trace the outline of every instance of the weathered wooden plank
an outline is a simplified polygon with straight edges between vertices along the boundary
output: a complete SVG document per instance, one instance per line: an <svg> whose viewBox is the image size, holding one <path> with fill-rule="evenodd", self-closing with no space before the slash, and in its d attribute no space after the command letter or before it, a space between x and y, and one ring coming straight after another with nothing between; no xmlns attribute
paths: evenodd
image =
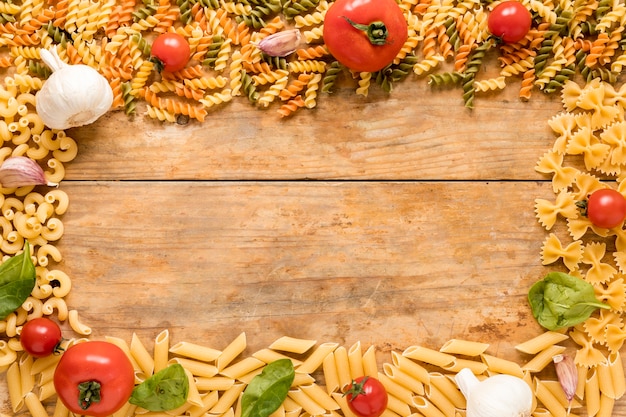
<svg viewBox="0 0 626 417"><path fill-rule="evenodd" d="M245 101L237 100L215 110L203 124L192 122L185 126L155 122L139 113L131 121L122 113L111 113L92 125L68 132L80 143L80 154L67 168L68 178L94 180L125 179L220 179L224 180L261 179L543 179L533 169L539 157L551 147L555 138L546 121L562 109L558 96L538 94L528 102L519 101L515 84L498 93L478 95L473 111L463 107L460 89L433 89L422 79L404 81L389 95L373 85L368 99L356 95L352 86L344 86L330 96L322 94L316 109L300 111L284 121L271 109L264 111L253 107Z"/></svg>
<svg viewBox="0 0 626 417"><path fill-rule="evenodd" d="M162 328L170 328L178 338L223 344L241 331L248 331L253 344L260 346L283 334L349 343L358 340L397 347L416 342L437 346L452 336L484 339L509 355L511 346L539 331L526 306L526 290L546 270L540 265L539 252L545 233L534 218L533 201L537 196L551 197L551 189L544 183L324 183L168 183L116 182L112 183L73 183L65 185L73 204L65 219L66 233L59 246L64 254L63 268L74 278L74 289L68 300L94 328L96 335L117 334L127 337L132 331L147 337Z"/></svg>

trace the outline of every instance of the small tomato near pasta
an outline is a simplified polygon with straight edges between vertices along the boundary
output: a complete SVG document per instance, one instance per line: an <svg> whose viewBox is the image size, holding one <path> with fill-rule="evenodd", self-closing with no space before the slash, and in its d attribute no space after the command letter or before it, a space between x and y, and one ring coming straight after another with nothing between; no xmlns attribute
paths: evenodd
<svg viewBox="0 0 626 417"><path fill-rule="evenodd" d="M385 388L379 380L368 376L364 376L356 379L351 383L344 395L346 397L349 408L354 414L360 417L378 417L386 410L388 402L388 395Z"/></svg>
<svg viewBox="0 0 626 417"><path fill-rule="evenodd" d="M89 341L74 345L67 349L61 358L54 373L54 386L59 398L68 409L74 414L101 417L109 416L121 408L129 399L134 388L134 369L128 357L119 347L111 343L103 341Z"/></svg>
<svg viewBox="0 0 626 417"><path fill-rule="evenodd" d="M30 320L23 325L20 337L20 342L25 351L34 357L39 358L48 356L54 353L60 353L61 349L60 344L62 340L62 331L57 323L45 317L41 317Z"/></svg>
<svg viewBox="0 0 626 417"><path fill-rule="evenodd" d="M175 72L183 69L187 64L190 58L190 45L184 37L176 33L170 32L159 35L154 41L151 48L152 59L157 65L157 69L169 72Z"/></svg>
<svg viewBox="0 0 626 417"><path fill-rule="evenodd" d="M529 31L532 23L532 18L530 13L526 7L521 3L515 0L508 0L500 3L489 13L488 20L488 28L491 34L499 38L505 43L516 43L523 39Z"/></svg>
<svg viewBox="0 0 626 417"><path fill-rule="evenodd" d="M382 69L391 63L400 51L408 37L408 26L402 11L395 0L337 0L331 5L325 16L323 32L323 39L330 53L342 64L353 71L366 72L374 72Z"/></svg>
<svg viewBox="0 0 626 417"><path fill-rule="evenodd" d="M589 195L586 205L586 213L591 223L598 227L605 228L613 228L621 225L626 217L626 198L619 192L613 189L608 188L595 191Z"/></svg>

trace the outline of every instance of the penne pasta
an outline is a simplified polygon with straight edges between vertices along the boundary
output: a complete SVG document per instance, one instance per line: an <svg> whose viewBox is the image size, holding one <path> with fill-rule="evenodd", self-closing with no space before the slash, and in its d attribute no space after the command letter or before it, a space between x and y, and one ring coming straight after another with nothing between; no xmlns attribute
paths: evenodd
<svg viewBox="0 0 626 417"><path fill-rule="evenodd" d="M402 355L409 358L432 365L438 366L442 368L453 366L456 359L455 356L428 348L420 346L411 346L403 351Z"/></svg>
<svg viewBox="0 0 626 417"><path fill-rule="evenodd" d="M613 386L613 392L616 400L621 398L626 392L626 378L624 374L624 365L619 351L609 353L607 360Z"/></svg>
<svg viewBox="0 0 626 417"><path fill-rule="evenodd" d="M534 378L534 386L533 386L535 395L538 401L542 403L545 408L550 412L552 416L557 417L563 417L567 416L568 412L566 408L562 404L542 382L539 378Z"/></svg>
<svg viewBox="0 0 626 417"><path fill-rule="evenodd" d="M238 379L248 374L261 368L267 364L263 361L258 359L252 356L250 356L229 366L221 371L220 370L220 374L229 378Z"/></svg>
<svg viewBox="0 0 626 417"><path fill-rule="evenodd" d="M343 346L339 346L333 353L335 364L339 385L339 389L342 393L349 386L352 381L348 356L347 350Z"/></svg>
<svg viewBox="0 0 626 417"><path fill-rule="evenodd" d="M289 390L288 395L292 400L302 407L302 409L308 413L312 416L323 415L327 411L321 405L316 402L311 398L300 388L296 388Z"/></svg>
<svg viewBox="0 0 626 417"><path fill-rule="evenodd" d="M393 365L394 365L399 369L413 378L425 384L430 384L430 375L427 369L422 366L413 360L401 355L394 351L392 351L391 356Z"/></svg>
<svg viewBox="0 0 626 417"><path fill-rule="evenodd" d="M570 337L567 334L554 331L547 331L537 336L514 347L520 352L529 354L534 355L549 348L549 347L566 340Z"/></svg>
<svg viewBox="0 0 626 417"><path fill-rule="evenodd" d="M150 377L154 371L154 358L150 354L144 345L134 332L131 338L130 349L131 358L132 356L139 367L138 371L142 374L143 379Z"/></svg>
<svg viewBox="0 0 626 417"><path fill-rule="evenodd" d="M451 379L444 375L440 373L430 373L430 379L431 385L438 390L453 404L455 408L462 409L466 408L466 400L456 384Z"/></svg>
<svg viewBox="0 0 626 417"><path fill-rule="evenodd" d="M318 342L315 340L310 340L293 338L291 337L283 336L270 344L269 349L288 352L291 353L303 354L312 348Z"/></svg>
<svg viewBox="0 0 626 417"><path fill-rule="evenodd" d="M247 344L246 339L245 333L241 333L226 347L216 359L216 366L218 370L222 370L227 366L238 356L245 350Z"/></svg>
<svg viewBox="0 0 626 417"><path fill-rule="evenodd" d="M432 403L422 396L415 396L413 399L413 404L418 411L426 417L446 417L444 413L440 410Z"/></svg>
<svg viewBox="0 0 626 417"><path fill-rule="evenodd" d="M475 357L480 355L484 353L488 348L490 344L484 343L464 340L454 339L450 339L440 348L440 352L446 353L454 355L471 356Z"/></svg>
<svg viewBox="0 0 626 417"><path fill-rule="evenodd" d="M24 403L29 411L31 416L32 417L48 417L48 414L45 408L41 402L37 397L37 395L32 392L27 392L24 397Z"/></svg>
<svg viewBox="0 0 626 417"><path fill-rule="evenodd" d="M295 359L283 354L267 348L268 349L262 349L252 354L251 356L257 359L262 361L266 364L273 362L280 359L290 359L295 367L293 368L300 366L302 363L302 361Z"/></svg>
<svg viewBox="0 0 626 417"><path fill-rule="evenodd" d="M218 401L218 391L213 391L202 397L202 405L195 405L187 409L187 415L190 417L201 417L211 409Z"/></svg>
<svg viewBox="0 0 626 417"><path fill-rule="evenodd" d="M155 339L154 346L154 373L158 372L166 367L167 367L169 358L169 330L164 330L159 333Z"/></svg>
<svg viewBox="0 0 626 417"><path fill-rule="evenodd" d="M296 368L296 372L301 373L306 373L310 374L316 371L321 366L328 354L333 352L339 345L338 343L322 343L311 354Z"/></svg>
<svg viewBox="0 0 626 417"><path fill-rule="evenodd" d="M376 356L376 351L374 346L370 346L362 356L363 374L372 377L376 377L378 373L378 366Z"/></svg>
<svg viewBox="0 0 626 417"><path fill-rule="evenodd" d="M361 345L358 341L350 347L347 351L349 368L350 372L351 379L355 379L363 375L364 375L362 357Z"/></svg>
<svg viewBox="0 0 626 417"><path fill-rule="evenodd" d="M192 374L189 370L185 369L185 373L187 377L189 386L187 399L186 403L188 403L194 406L201 407L203 404L202 398L200 395L198 386L195 379Z"/></svg>
<svg viewBox="0 0 626 417"><path fill-rule="evenodd" d="M199 361L208 362L212 362L216 360L221 353L221 351L200 345L193 343L183 341L175 344L170 347L169 351L174 354L182 356Z"/></svg>
<svg viewBox="0 0 626 417"><path fill-rule="evenodd" d="M215 414L219 415L224 413L228 411L236 402L240 395L243 391L246 385L242 383L236 383L231 387L222 393L217 402L211 407L209 411L211 414Z"/></svg>
<svg viewBox="0 0 626 417"><path fill-rule="evenodd" d="M490 355L485 354L481 354L481 358L483 362L487 365L487 369L490 373L505 374L512 375L523 379L523 371L520 365L515 362L507 360Z"/></svg>
<svg viewBox="0 0 626 417"><path fill-rule="evenodd" d="M340 391L340 383L335 360L333 352L329 352L324 359L322 365L322 369L327 391L329 394L335 392Z"/></svg>
<svg viewBox="0 0 626 417"><path fill-rule="evenodd" d="M435 385L432 384L425 387L425 394L426 398L436 406L444 415L449 416L454 415L456 409L455 405L443 392L438 389Z"/></svg>
<svg viewBox="0 0 626 417"><path fill-rule="evenodd" d="M412 403L412 399L414 395L413 391L394 381L382 372L378 372L380 373L376 376L383 385L388 393L395 396L395 397L404 401L407 403Z"/></svg>
<svg viewBox="0 0 626 417"><path fill-rule="evenodd" d="M600 390L599 386L598 375L595 369L591 369L587 376L585 388L585 393L584 397L586 402L586 407L588 415L593 416L597 415L600 409Z"/></svg>
<svg viewBox="0 0 626 417"><path fill-rule="evenodd" d="M395 382L411 391L411 392L416 394L423 395L424 393L424 384L420 381L414 378L410 375L404 372L391 364L385 363L387 364L383 364L383 371L385 375Z"/></svg>
<svg viewBox="0 0 626 417"><path fill-rule="evenodd" d="M565 347L558 345L552 345L536 354L531 360L521 367L524 371L528 371L532 373L537 373L543 370L548 364L552 363L552 357L559 354L563 353L565 351Z"/></svg>
<svg viewBox="0 0 626 417"><path fill-rule="evenodd" d="M220 376L215 376L213 377L199 377L195 378L195 384L196 388L200 391L226 391L234 385L235 381L234 379Z"/></svg>
<svg viewBox="0 0 626 417"><path fill-rule="evenodd" d="M169 363L178 363L191 372L193 376L198 377L212 377L217 375L218 371L216 366L208 364L204 362L194 360L186 358L181 358L177 357L170 360Z"/></svg>
<svg viewBox="0 0 626 417"><path fill-rule="evenodd" d="M22 392L22 383L21 383L19 366L17 362L13 362L9 367L6 373L6 378L8 390L9 398L11 405L11 407L14 413L21 409L24 404L24 396Z"/></svg>
<svg viewBox="0 0 626 417"><path fill-rule="evenodd" d="M327 411L340 409L340 407L332 397L323 389L317 384L311 383L312 384L302 385L298 387L311 399Z"/></svg>

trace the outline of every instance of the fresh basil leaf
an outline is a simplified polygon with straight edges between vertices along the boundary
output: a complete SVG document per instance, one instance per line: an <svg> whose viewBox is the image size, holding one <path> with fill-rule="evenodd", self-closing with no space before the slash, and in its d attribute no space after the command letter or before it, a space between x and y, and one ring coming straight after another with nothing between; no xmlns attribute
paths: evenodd
<svg viewBox="0 0 626 417"><path fill-rule="evenodd" d="M151 411L165 411L172 410L181 406L186 402L189 390L189 383L188 378L182 365L178 364L173 364L158 372L137 386L135 387L129 400L130 403Z"/></svg>
<svg viewBox="0 0 626 417"><path fill-rule="evenodd" d="M289 359L279 359L268 364L259 375L255 376L250 382L244 391L242 396L241 403L242 410L241 417L267 417L279 408L285 399L293 382L295 377L295 373L292 361Z"/></svg>
<svg viewBox="0 0 626 417"><path fill-rule="evenodd" d="M4 319L22 305L25 300L29 297L36 283L36 274L35 267L30 256L30 244L26 242L22 253L14 256L0 264L0 320Z"/></svg>
<svg viewBox="0 0 626 417"><path fill-rule="evenodd" d="M555 330L561 328L574 326L586 320L597 308L610 309L609 305L603 303L596 298L593 286L582 279L560 272L551 272L546 275L543 280L536 282L529 291L528 298L533 315L540 325L549 330Z"/></svg>

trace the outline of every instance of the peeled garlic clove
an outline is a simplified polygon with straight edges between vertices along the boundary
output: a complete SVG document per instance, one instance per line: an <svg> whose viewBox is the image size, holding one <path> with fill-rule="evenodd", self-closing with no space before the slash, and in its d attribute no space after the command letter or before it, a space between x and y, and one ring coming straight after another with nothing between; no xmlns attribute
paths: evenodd
<svg viewBox="0 0 626 417"><path fill-rule="evenodd" d="M8 157L0 166L0 185L4 188L13 188L36 185L43 185L56 186L57 184L48 182L45 177L44 171L37 162L27 157L22 156Z"/></svg>
<svg viewBox="0 0 626 417"><path fill-rule="evenodd" d="M46 126L52 129L63 130L92 123L104 114L111 108L113 101L113 92L106 78L89 66L80 64L76 65L69 65L62 61L55 49L47 50L41 49L40 53L43 61L53 72L43 85L42 89L36 94L36 110Z"/></svg>

